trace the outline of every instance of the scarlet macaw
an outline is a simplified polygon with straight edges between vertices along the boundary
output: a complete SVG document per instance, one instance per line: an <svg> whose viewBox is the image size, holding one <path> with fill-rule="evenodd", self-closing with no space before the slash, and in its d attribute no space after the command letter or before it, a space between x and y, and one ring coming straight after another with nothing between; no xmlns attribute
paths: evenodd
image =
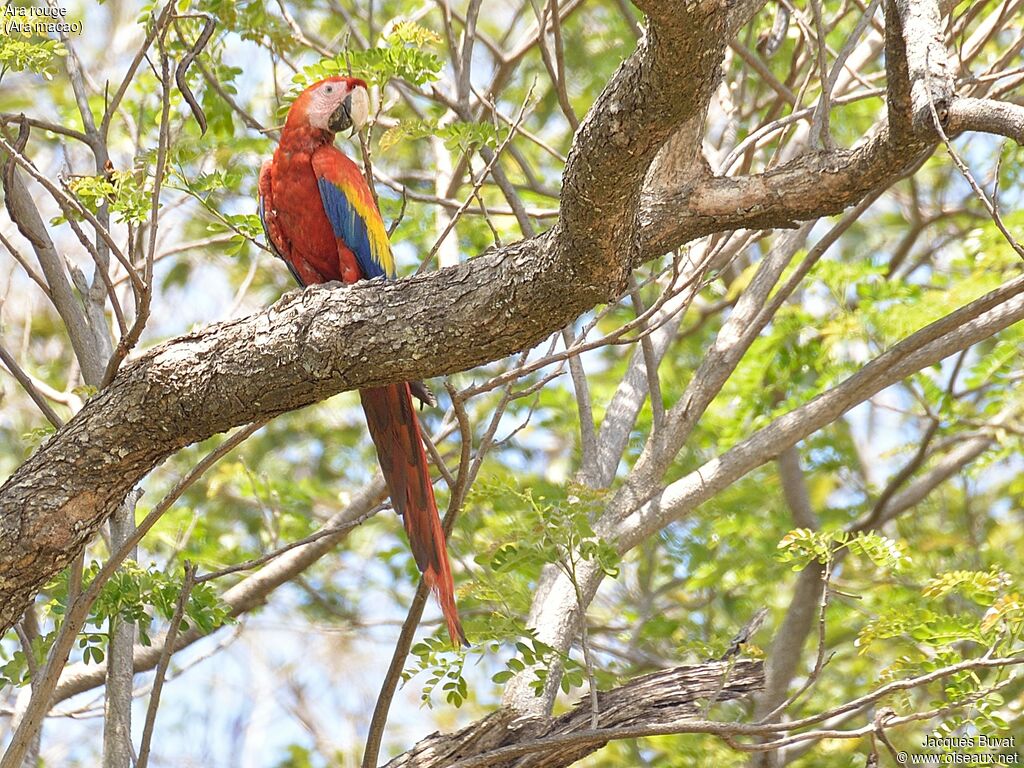
<svg viewBox="0 0 1024 768"><path fill-rule="evenodd" d="M262 165L259 180L259 212L270 244L301 286L335 280L352 283L362 279L395 278L395 267L388 236L367 182L355 163L334 145L335 133L366 124L369 100L364 81L335 75L306 88L291 105L275 156ZM414 392L423 401L422 385L405 383L360 390L362 404L394 507L401 514L416 563L440 603L453 644L467 643L457 613L451 572L412 396Z"/></svg>

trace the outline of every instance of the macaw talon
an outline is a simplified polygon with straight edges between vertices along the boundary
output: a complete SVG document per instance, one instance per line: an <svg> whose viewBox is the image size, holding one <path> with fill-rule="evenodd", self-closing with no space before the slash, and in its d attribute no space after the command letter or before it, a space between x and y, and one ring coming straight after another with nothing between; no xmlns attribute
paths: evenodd
<svg viewBox="0 0 1024 768"><path fill-rule="evenodd" d="M328 126L331 131L335 133L341 132L353 127L351 94L342 101L342 102L334 112L330 116L328 122Z"/></svg>
<svg viewBox="0 0 1024 768"><path fill-rule="evenodd" d="M409 382L411 394L420 402L420 409L422 410L424 406L436 407L437 403L436 397L430 389L422 381Z"/></svg>

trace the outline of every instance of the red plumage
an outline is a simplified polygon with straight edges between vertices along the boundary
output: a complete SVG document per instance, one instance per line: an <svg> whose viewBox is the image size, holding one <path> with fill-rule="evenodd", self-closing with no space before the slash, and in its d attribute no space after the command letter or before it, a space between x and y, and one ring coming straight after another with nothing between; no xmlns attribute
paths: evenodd
<svg viewBox="0 0 1024 768"><path fill-rule="evenodd" d="M333 145L335 126L359 108L353 97L365 99L365 84L356 79L335 77L317 83L305 90L292 105L275 156L262 167L259 181L260 211L270 243L302 285L338 280L349 283L375 276L393 276L393 263L383 224L366 182L356 165ZM416 563L440 603L453 644L467 643L459 620L446 547L409 383L359 390L363 407L393 505L402 518Z"/></svg>

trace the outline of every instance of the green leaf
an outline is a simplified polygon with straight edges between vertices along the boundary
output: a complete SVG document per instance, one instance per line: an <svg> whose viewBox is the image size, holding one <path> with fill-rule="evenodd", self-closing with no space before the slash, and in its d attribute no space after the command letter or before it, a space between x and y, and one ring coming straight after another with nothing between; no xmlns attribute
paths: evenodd
<svg viewBox="0 0 1024 768"><path fill-rule="evenodd" d="M13 71L28 71L43 75L48 80L52 80L55 69L55 59L66 56L66 49L59 40L32 40L28 35L22 36L17 32L4 29L0 36L0 68Z"/></svg>

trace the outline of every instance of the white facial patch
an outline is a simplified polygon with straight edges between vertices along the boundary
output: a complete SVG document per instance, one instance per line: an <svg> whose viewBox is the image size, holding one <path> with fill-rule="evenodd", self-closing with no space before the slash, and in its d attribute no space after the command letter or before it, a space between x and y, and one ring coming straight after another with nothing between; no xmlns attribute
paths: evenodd
<svg viewBox="0 0 1024 768"><path fill-rule="evenodd" d="M344 88L340 83L328 83L313 91L307 113L309 124L314 128L328 131L328 122L331 115L341 102Z"/></svg>

